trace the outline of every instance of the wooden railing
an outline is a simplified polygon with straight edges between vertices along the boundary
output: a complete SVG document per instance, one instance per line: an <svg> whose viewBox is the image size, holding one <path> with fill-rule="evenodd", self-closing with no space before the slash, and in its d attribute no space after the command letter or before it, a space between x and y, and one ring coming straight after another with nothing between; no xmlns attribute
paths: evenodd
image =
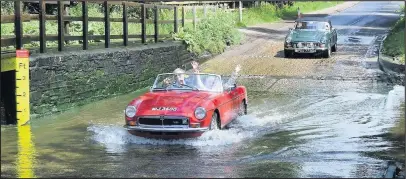
<svg viewBox="0 0 406 179"><path fill-rule="evenodd" d="M5 15L1 16L1 24L8 23L14 23L14 37L6 36L5 38L1 37L1 47L15 46L15 49L21 49L24 44L30 43L33 41L39 41L39 48L40 53L46 53L46 41L58 41L58 51L63 51L64 49L65 41L79 40L83 41L83 49L87 50L89 45L88 40L104 40L104 44L105 48L110 48L110 39L123 39L123 45L127 47L129 38L140 38L142 43L146 43L146 38L153 38L156 43L159 38L171 36L168 34L159 34L158 24L174 24L174 28L173 32L177 33L180 21L184 26L184 9L182 12L182 20L179 21L178 6L160 5L156 5L139 3L122 1L123 2L111 1L82 1L82 17L76 17L64 15L63 9L64 4L62 1L58 1L58 15L45 15L45 0L40 0L40 14L32 14L22 15L21 5L22 1L16 0L14 3L15 10L14 15ZM83 31L81 36L74 36L66 35L64 25L65 22L71 22L74 21L82 21ZM31 21L32 20L39 20L39 36L25 35L23 33L23 22ZM104 17L88 17L88 2L95 3L103 3L104 13ZM105 35L89 35L88 30L88 26L89 22L104 22ZM121 5L123 8L123 14L122 18L111 18L109 12L109 5L114 5ZM123 26L123 35L110 35L110 22L122 22ZM173 20L159 20L159 9L173 9L174 13ZM55 21L56 19L58 26L58 34L46 34L45 23L47 21ZM141 23L141 34L128 34L128 23ZM128 7L130 6L141 8L141 14L140 18L128 18ZM154 35L146 35L146 24L154 24ZM146 12L147 8L152 8L154 12L154 19L146 19Z"/></svg>
<svg viewBox="0 0 406 179"><path fill-rule="evenodd" d="M22 0L14 0L14 15L1 15L1 24L10 23L14 23L14 36L8 36L2 35L1 42L1 47L7 47L14 46L15 50L22 49L23 45L35 42L39 42L39 52L43 53L47 52L47 42L52 41L58 41L57 45L58 51L64 51L66 46L65 42L74 41L81 41L83 50L89 49L89 41L92 40L104 41L104 47L107 48L111 47L110 43L112 39L121 39L124 46L129 46L129 39L138 39L145 44L148 38L153 38L156 43L161 39L171 37L171 34L159 34L159 24L173 24L173 33L177 33L180 25L184 27L186 22L192 22L194 27L199 20L196 16L196 9L203 8L205 16L209 8L216 12L217 6L186 6L138 3L125 1L111 1L83 0L79 2L82 7L82 13L80 17L70 16L65 13L64 7L65 1L57 1L58 10L57 15L49 15L45 14L45 4L49 1L43 0L39 0L39 14L22 14ZM39 25L39 35L23 35L23 22L29 22L31 21L38 21ZM104 17L88 17L88 9L89 3L103 3ZM66 31L65 24L74 21L78 21L82 22L82 35L69 35ZM89 22L104 22L104 35L89 35ZM109 6L116 5L122 6L122 18L114 18L110 17ZM111 35L110 30L110 22L122 22L122 35ZM168 9L173 10L173 20L159 20L159 9ZM47 34L45 23L48 21L57 21L58 30L56 34ZM128 23L136 23L141 24L141 34L129 34ZM128 11L128 7L133 7L140 8L141 12L139 18L129 18ZM154 35L147 35L146 30L147 24L154 24ZM193 19L189 20L185 19L185 11L192 9ZM147 19L146 14L148 8L153 9L152 19ZM242 8L240 5L240 13ZM178 14L179 9L181 14ZM27 0L25 2L31 2Z"/></svg>

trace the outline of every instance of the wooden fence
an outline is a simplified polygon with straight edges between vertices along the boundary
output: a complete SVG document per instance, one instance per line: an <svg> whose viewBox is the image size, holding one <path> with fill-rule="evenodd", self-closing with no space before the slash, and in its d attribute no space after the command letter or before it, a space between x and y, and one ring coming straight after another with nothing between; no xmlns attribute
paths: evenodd
<svg viewBox="0 0 406 179"><path fill-rule="evenodd" d="M48 41L58 41L58 51L64 51L66 41L73 41L77 40L82 41L83 50L89 49L89 40L104 40L104 44L105 48L110 48L111 39L123 39L123 46L127 46L130 38L140 38L142 43L146 43L147 38L153 38L156 43L162 38L170 37L172 34L159 34L159 24L174 24L173 32L178 33L179 25L184 26L186 21L191 22L195 28L198 20L196 17L196 6L162 5L140 3L124 1L97 1L85 0L80 2L82 7L82 17L68 16L64 11L64 1L57 1L58 11L57 15L49 15L45 14L45 6L46 0L39 0L39 7L40 9L39 14L22 14L22 0L14 0L14 6L15 10L14 15L9 15L1 16L1 24L8 23L14 23L14 36L1 37L1 47L15 46L15 49L20 49L26 44L39 41L39 52L44 54L47 50L46 45ZM39 21L39 36L23 35L23 22L28 22L34 20ZM72 36L66 33L65 22L82 21L82 36ZM89 3L102 3L104 10L104 17L88 17L88 9ZM88 29L89 22L104 22L104 35L89 35ZM123 22L122 35L110 35L110 22ZM122 18L110 18L109 5L118 5L122 6ZM58 30L57 34L46 34L45 21L57 21ZM173 10L173 20L159 20L159 9L169 9ZM141 23L141 34L129 34L128 27L129 23ZM141 11L140 18L128 18L128 7L139 7ZM193 8L193 19L189 21L185 19L185 11L190 8ZM146 35L146 24L154 24L154 35ZM153 19L147 19L146 14L148 8L153 9ZM205 15L207 11L207 6L202 6ZM180 8L182 14L177 14ZM240 13L242 8L240 4Z"/></svg>

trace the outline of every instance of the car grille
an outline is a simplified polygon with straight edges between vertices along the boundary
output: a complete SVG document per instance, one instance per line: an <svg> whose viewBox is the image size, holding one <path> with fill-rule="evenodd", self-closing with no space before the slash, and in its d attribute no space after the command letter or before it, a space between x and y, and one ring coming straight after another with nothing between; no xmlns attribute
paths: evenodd
<svg viewBox="0 0 406 179"><path fill-rule="evenodd" d="M138 118L138 124L145 125L169 126L174 125L189 125L189 120L185 117L179 117L165 116L161 118L160 116L144 116ZM186 122L186 123L184 122L185 120Z"/></svg>
<svg viewBox="0 0 406 179"><path fill-rule="evenodd" d="M313 42L297 42L296 44L295 42L295 47L314 47L315 45L315 43Z"/></svg>

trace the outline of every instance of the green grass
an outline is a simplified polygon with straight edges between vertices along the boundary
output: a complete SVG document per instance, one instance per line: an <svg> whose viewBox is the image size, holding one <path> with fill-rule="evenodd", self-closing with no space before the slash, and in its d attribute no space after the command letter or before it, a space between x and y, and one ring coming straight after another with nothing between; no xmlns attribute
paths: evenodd
<svg viewBox="0 0 406 179"><path fill-rule="evenodd" d="M199 55L206 51L213 54L217 54L223 52L226 47L228 42L232 45L239 44L242 38L241 33L237 30L236 25L235 15L222 10L218 10L218 12L209 14L206 18L203 18L197 25L196 29L190 28L181 29L180 32L174 35L175 39L184 41L188 46L188 50L195 53Z"/></svg>
<svg viewBox="0 0 406 179"><path fill-rule="evenodd" d="M405 62L405 53L404 48L405 44L404 39L405 21L404 17L401 17L396 23L391 31L388 35L383 44L383 50L382 52L386 55L393 57L401 57L399 58L402 64L406 63ZM401 10L405 11L404 5Z"/></svg>
<svg viewBox="0 0 406 179"><path fill-rule="evenodd" d="M264 2L261 6L248 9L243 12L243 19L242 23L237 24L242 27L258 24L265 23L275 22L279 21L283 19L292 19L297 17L297 9L299 6L302 13L306 13L318 10L327 8L343 3L342 1L324 1L320 2L314 1L316 2L295 2L293 6L285 6L284 8L277 10L275 6Z"/></svg>

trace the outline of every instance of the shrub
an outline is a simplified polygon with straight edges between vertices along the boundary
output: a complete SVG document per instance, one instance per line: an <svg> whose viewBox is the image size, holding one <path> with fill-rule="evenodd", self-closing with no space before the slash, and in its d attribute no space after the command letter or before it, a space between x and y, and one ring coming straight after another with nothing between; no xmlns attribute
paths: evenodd
<svg viewBox="0 0 406 179"><path fill-rule="evenodd" d="M190 28L180 29L179 33L175 34L174 35L175 40L183 40L188 46L188 50L195 53L199 55L206 51L215 54L223 52L227 45L232 45L240 43L242 38L242 34L237 30L236 25L235 17L232 13L228 13L222 10L218 10L217 13L208 13L207 17L202 19L197 25L195 29Z"/></svg>
<svg viewBox="0 0 406 179"><path fill-rule="evenodd" d="M382 52L387 55L394 57L400 56L402 58L400 58L403 64L404 62L404 53L405 55L404 48L404 37L405 21L404 17L401 17L396 23L393 27L391 31L388 35L383 44L383 48ZM405 11L404 6L400 9L404 12Z"/></svg>

